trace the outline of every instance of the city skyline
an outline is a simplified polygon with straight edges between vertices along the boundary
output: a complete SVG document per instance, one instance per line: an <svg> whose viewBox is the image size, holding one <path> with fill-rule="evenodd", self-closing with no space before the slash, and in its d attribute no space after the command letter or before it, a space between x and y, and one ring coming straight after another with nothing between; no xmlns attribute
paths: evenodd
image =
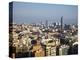
<svg viewBox="0 0 80 60"><path fill-rule="evenodd" d="M64 24L78 24L78 6L77 5L73 6L75 5L62 5L50 4L36 3L37 4L33 3L28 3L22 2L24 3L18 2L20 3L17 2L13 2L13 22L18 23L38 23L42 21L42 23L46 23L45 22L47 19L50 25L52 22L60 22L62 16L63 16L63 20Z"/></svg>

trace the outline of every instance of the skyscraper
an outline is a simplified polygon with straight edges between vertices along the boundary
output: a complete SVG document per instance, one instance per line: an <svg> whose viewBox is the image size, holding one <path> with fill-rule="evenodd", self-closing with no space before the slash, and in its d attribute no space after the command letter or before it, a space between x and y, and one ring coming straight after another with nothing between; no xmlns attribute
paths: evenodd
<svg viewBox="0 0 80 60"><path fill-rule="evenodd" d="M61 18L61 32L63 29L63 15Z"/></svg>
<svg viewBox="0 0 80 60"><path fill-rule="evenodd" d="M45 24L46 28L48 28L48 21L47 19Z"/></svg>

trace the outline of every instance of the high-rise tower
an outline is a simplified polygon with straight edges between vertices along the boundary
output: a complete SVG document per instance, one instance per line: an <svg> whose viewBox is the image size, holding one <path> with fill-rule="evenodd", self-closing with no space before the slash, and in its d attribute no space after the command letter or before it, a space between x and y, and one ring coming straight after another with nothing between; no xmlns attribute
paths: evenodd
<svg viewBox="0 0 80 60"><path fill-rule="evenodd" d="M45 24L46 28L48 28L48 21L47 19Z"/></svg>
<svg viewBox="0 0 80 60"><path fill-rule="evenodd" d="M63 15L61 18L61 32L63 29Z"/></svg>

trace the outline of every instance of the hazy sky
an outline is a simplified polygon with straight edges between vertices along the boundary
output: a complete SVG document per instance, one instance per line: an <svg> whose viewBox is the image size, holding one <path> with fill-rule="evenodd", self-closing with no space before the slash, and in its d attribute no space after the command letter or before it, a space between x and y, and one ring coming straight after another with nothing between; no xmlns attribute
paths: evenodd
<svg viewBox="0 0 80 60"><path fill-rule="evenodd" d="M44 24L47 19L49 22L49 23L56 22L60 22L61 16L63 16L63 19L64 23L69 24L77 24L78 20L78 6L67 5L63 5L49 4L34 3L17 2L13 2L13 21L16 23L39 23L41 20Z"/></svg>

